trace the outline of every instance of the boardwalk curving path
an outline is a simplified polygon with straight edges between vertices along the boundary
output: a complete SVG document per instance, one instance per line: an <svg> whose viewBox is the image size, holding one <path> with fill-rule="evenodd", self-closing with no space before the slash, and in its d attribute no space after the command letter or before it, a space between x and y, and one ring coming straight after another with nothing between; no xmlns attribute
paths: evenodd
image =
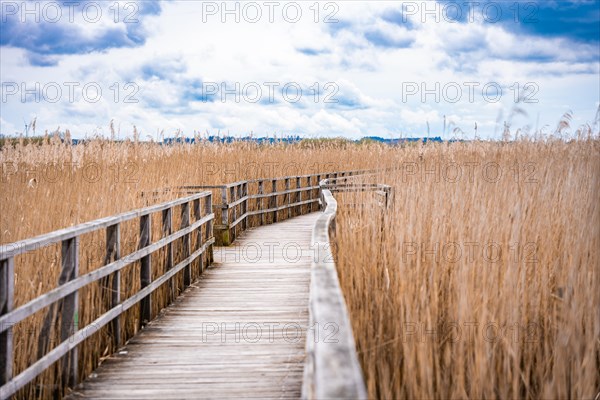
<svg viewBox="0 0 600 400"><path fill-rule="evenodd" d="M229 248L215 248L215 262L194 284L156 319L148 324L143 331L131 339L125 347L102 363L100 367L71 393L70 398L121 399L246 398L297 398L301 395L306 336L309 320L308 313L311 263L312 259L311 232L319 213L312 213L275 224L249 229Z"/></svg>

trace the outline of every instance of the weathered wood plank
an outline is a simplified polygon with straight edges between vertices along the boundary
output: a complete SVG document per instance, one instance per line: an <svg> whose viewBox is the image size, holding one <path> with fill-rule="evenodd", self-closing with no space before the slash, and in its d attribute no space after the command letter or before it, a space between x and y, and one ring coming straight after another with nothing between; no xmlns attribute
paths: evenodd
<svg viewBox="0 0 600 400"><path fill-rule="evenodd" d="M308 307L311 261L311 228L319 214L310 214L272 225L249 229L229 248L217 248L214 254L215 261L188 290L151 322L119 352L103 362L92 376L75 388L70 398L196 398L219 397L296 398L300 396L304 366L305 342L309 328ZM271 257L268 251L255 254L256 262L249 263L241 258L237 260L230 255L253 242L264 251L267 247L264 242L277 242L279 252ZM281 249L290 242L302 248L302 255L294 264L281 254Z"/></svg>
<svg viewBox="0 0 600 400"><path fill-rule="evenodd" d="M172 234L172 207L162 211L162 233L163 237L167 237ZM167 244L165 250L165 271L170 271L173 267L174 261L173 244L172 242ZM169 280L168 285L168 301L171 302L175 297L175 286L173 280Z"/></svg>
<svg viewBox="0 0 600 400"><path fill-rule="evenodd" d="M61 342L67 340L72 334L78 330L78 292L74 292L63 299L62 305ZM79 268L79 238L75 237L62 242L62 269L61 278L64 277L68 281L75 279L77 277ZM62 370L63 380L70 385L74 385L77 383L78 371L78 355L77 348L73 348L70 352L65 355L62 360Z"/></svg>
<svg viewBox="0 0 600 400"><path fill-rule="evenodd" d="M145 215L140 218L140 234L139 249L143 249L151 244L151 215ZM148 254L141 259L140 274L140 286L142 289L149 286L152 281L151 266L151 254ZM151 320L152 318L151 296L149 295L141 300L140 305L140 316L139 323L141 327Z"/></svg>
<svg viewBox="0 0 600 400"><path fill-rule="evenodd" d="M205 235L204 242L209 242L213 237L213 220L211 219L206 223L205 228ZM212 196L207 196L205 199L205 205L204 209L207 216L212 215ZM207 252L205 257L209 266L213 261L213 249L212 245L210 245Z"/></svg>
<svg viewBox="0 0 600 400"><path fill-rule="evenodd" d="M142 249L127 255L127 256L79 277L60 286L39 297L32 300L24 305L19 307L7 314L0 316L0 332L2 332L14 324L63 298L90 283L98 280L116 271L120 270L151 253L174 241L197 228L211 219L215 216L211 214L196 222L185 229L174 233L168 237L162 239Z"/></svg>
<svg viewBox="0 0 600 400"><path fill-rule="evenodd" d="M337 274L330 247L330 241L335 237L335 220L337 208L337 202L329 190L323 189L321 193L325 210L316 222L312 234L312 241L316 254L311 271L310 306L310 323L325 327L329 323L336 328L336 341L316 340L313 331L308 331L307 346L307 361L304 374L302 397L309 399L340 398L367 399L367 394L361 369L356 352L352 329ZM337 172L334 177L339 178Z"/></svg>
<svg viewBox="0 0 600 400"><path fill-rule="evenodd" d="M271 196L269 197L270 201L269 208L274 211L272 211L272 221L273 223L277 222L277 194L278 196L277 189L277 179L273 179L272 181L272 185Z"/></svg>
<svg viewBox="0 0 600 400"><path fill-rule="evenodd" d="M12 311L14 298L14 258L11 257L0 261L0 315L5 315ZM13 356L13 330L11 325L0 331L0 385L3 385L12 378Z"/></svg>
<svg viewBox="0 0 600 400"><path fill-rule="evenodd" d="M193 202L194 216L197 220L200 215L200 198L205 197L209 213L211 209L210 193L206 192L190 197L105 219L95 221L71 229L40 237L18 244L33 249L37 245L54 242L60 237L63 243L63 260L76 260L77 232L87 232L104 226L109 227L118 226L119 222L128 218L140 217L140 242L137 250L134 254L141 262L140 277L142 289L135 295L119 305L119 296L112 295L111 309L96 320L101 327L141 300L141 315L140 322L143 324L152 319L149 294L163 283L172 278L177 271L184 269L184 281L186 285L192 281L191 264L203 251L196 251L191 255L191 233L196 227L190 226L190 203ZM219 323L227 331L233 330L234 338L238 327L229 328L227 324L233 323L226 315L238 314L238 322L256 325L256 321L247 317L253 313L255 317L266 310L288 323L296 318L301 319L307 316L306 312L294 312L294 307L303 307L306 303L301 296L290 295L298 285L308 285L308 280L294 275L298 269L295 263L307 264L311 262L311 252L304 253L303 249L291 262L289 254L274 255L267 251L269 262L258 267L254 265L258 259L264 258L261 246L256 249L256 241L277 241L285 243L281 238L293 237L299 232L306 231L308 227L286 224L274 229L262 231L264 235L251 241L241 241L241 245L254 247L256 251L249 262L247 251L240 261L234 254L234 262L224 259L222 265L233 265L228 274L217 275L213 281L215 290L210 296L202 299L209 303L228 304L225 308L219 307L187 309L174 316L189 318L174 331L194 339L194 334L184 330L198 328L189 322L190 313L206 313ZM224 231L223 242L228 244L234 240L239 232L246 230L249 216L259 214L263 220L265 213L271 212L275 223L279 210L283 216L286 209L288 218L308 208L312 209L314 202L319 201L322 205L335 204L328 189L339 190L373 190L382 197L385 205L389 204L391 189L383 185L361 184L352 185L348 183L348 178L368 171L349 171L325 174L328 180L320 182L320 176L316 175L320 190L321 200L312 198L310 185L313 175L306 175L307 187L301 188L301 177L288 177L272 180L272 192L265 194L261 187L258 194L262 207L262 196L270 198L270 209L264 209L248 212L248 200L256 195L249 196L248 183L256 181L242 181L220 186L225 197L222 204L215 208L221 210L223 219L228 222L218 229ZM0 314L0 333L7 337L10 332L8 328L2 327L2 322L12 320L17 316L30 315L44 306L62 300L58 306L53 305L46 319L50 321L56 318L56 311L60 310L63 315L62 343L12 380L9 385L2 386L1 393L8 396L42 370L71 351L70 357L66 358L62 365L64 369L72 371L65 373L66 381L74 382L73 376L77 369L71 361L73 353L76 362L76 345L82 341L75 336L86 332L79 331L69 337L72 332L77 329L77 289L92 281L105 277L114 272L111 289L119 293L119 270L126 265L115 260L111 264L78 279L76 270L68 279L71 283L62 285L59 291L54 291L31 302L13 312ZM183 238L183 256L185 260L178 264L175 268L153 282L150 275L151 253L166 244L171 247L176 235L164 234L163 238L153 245L150 236L150 214L162 210L171 209L176 205L182 205L181 231L176 236ZM321 293L329 293L329 305L341 302L342 306L330 315L347 325L347 317L343 304L343 298L335 286L337 279L332 279L331 268L317 271L321 276L316 277L313 268L313 285L315 276L321 285ZM151 336L145 340L158 344L157 350L165 346L190 346L185 340L167 335L163 332L157 335L155 331L154 340ZM269 285L271 289L260 294L246 290L247 294L243 300L231 299L231 293L241 292L250 287L257 287L261 285ZM360 374L346 374L346 377L335 377L331 380L321 379L330 388L335 386L336 380L340 382L347 381L359 383ZM335 231L334 219L335 205L331 213L331 207L327 208L327 229L332 235ZM0 251L0 257L20 253L27 250L2 247ZM345 347L352 354L353 340L344 332ZM343 357L331 357L339 364L343 364L342 373L346 364ZM277 193L277 182L285 183L285 191ZM113 246L107 234L107 257ZM197 246L201 246L201 229L198 225ZM209 221L206 231L207 239L213 229ZM212 258L212 243L207 241L206 246L210 248L209 263ZM309 191L309 199L303 201L302 191ZM247 278L250 275L263 275L264 279ZM291 179L295 179L295 188L291 190L290 183ZM271 349L277 349L278 342L273 340ZM272 332L282 334L285 330L273 329ZM321 252L323 243L318 243L317 250ZM324 307L322 315L328 315L327 307ZM73 329L64 327L65 323L73 325ZM303 246L312 248L309 240ZM284 265L288 268L273 267L273 265ZM307 334L301 333L298 337L304 339ZM282 205L278 202L279 193L284 195L280 198ZM276 306L264 307L265 302ZM340 185L332 185L333 181L342 183ZM320 312L311 312L311 318ZM129 263L133 262L132 257L127 257ZM337 393L350 394L343 390ZM229 192L229 205L227 201L227 192ZM77 265L77 261L66 263ZM307 294L304 290L296 294ZM332 364L329 359L324 365ZM311 297L316 292L311 289ZM203 269L200 260L200 273ZM214 344L211 339L205 342ZM262 339L255 342L261 345ZM305 325L296 324L304 329ZM109 287L107 278L105 286ZM335 391L319 393L335 393Z"/></svg>
<svg viewBox="0 0 600 400"><path fill-rule="evenodd" d="M105 264L108 264L121 258L120 233L120 224L114 224L116 225L109 226L106 231L106 253ZM116 271L113 275L112 279L110 300L112 309L120 303L121 286L120 271ZM113 343L113 348L116 349L121 346L121 341L120 316L118 316L111 322L111 332Z"/></svg>
<svg viewBox="0 0 600 400"><path fill-rule="evenodd" d="M261 210L263 209L263 197L264 195L263 180L259 180L258 183L258 192L257 197L258 195L257 201L258 209ZM261 213L260 216L260 226L265 225L265 213Z"/></svg>
<svg viewBox="0 0 600 400"><path fill-rule="evenodd" d="M145 297L150 295L154 291L202 254L213 243L213 239L211 239L189 257L178 264L175 267L129 298L116 307L108 311L93 321L87 326L79 330L41 358L0 388L0 399L8 398L10 396L70 351L87 338L89 334L106 325L116 317L137 304Z"/></svg>
<svg viewBox="0 0 600 400"><path fill-rule="evenodd" d="M286 205L287 211L287 218L291 218L292 214L292 209L289 207L291 202L290 183L290 178L285 178L284 182L285 186L285 191L284 204Z"/></svg>
<svg viewBox="0 0 600 400"><path fill-rule="evenodd" d="M30 251L39 249L48 245L98 230L122 222L132 220L141 216L158 212L196 199L200 199L211 195L211 192L202 192L186 197L174 200L170 202L156 205L108 217L95 220L71 227L59 230L32 238L4 245L0 245L0 259L6 259Z"/></svg>
<svg viewBox="0 0 600 400"><path fill-rule="evenodd" d="M180 229L184 229L190 226L190 207L189 203L184 203L181 207L181 216ZM191 234L186 234L183 238L183 244L182 253L183 257L188 257L190 253L191 245ZM184 278L184 287L190 286L192 278L191 269L191 265L187 265L184 269L183 280Z"/></svg>

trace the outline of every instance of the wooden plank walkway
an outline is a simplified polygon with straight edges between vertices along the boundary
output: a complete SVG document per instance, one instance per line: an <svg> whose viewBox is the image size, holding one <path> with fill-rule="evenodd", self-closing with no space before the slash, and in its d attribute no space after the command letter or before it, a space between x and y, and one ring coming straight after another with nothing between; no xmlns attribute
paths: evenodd
<svg viewBox="0 0 600 400"><path fill-rule="evenodd" d="M248 230L230 248L215 248L215 262L198 281L116 354L105 360L95 372L77 387L69 397L73 399L109 399L260 398L299 398L301 394L309 300L310 272L312 258L311 233L314 224L320 213L313 213L274 224Z"/></svg>

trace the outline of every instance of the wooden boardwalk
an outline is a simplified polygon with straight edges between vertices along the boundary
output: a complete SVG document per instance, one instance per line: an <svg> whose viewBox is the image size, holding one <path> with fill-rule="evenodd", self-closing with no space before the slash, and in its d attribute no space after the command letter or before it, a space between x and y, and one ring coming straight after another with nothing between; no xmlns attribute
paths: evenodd
<svg viewBox="0 0 600 400"><path fill-rule="evenodd" d="M249 229L229 248L215 248L215 262L189 289L116 354L104 361L98 369L72 392L69 398L125 399L244 398L298 398L301 394L305 356L306 334L309 322L309 295L312 254L311 231L320 213L312 213L272 225Z"/></svg>

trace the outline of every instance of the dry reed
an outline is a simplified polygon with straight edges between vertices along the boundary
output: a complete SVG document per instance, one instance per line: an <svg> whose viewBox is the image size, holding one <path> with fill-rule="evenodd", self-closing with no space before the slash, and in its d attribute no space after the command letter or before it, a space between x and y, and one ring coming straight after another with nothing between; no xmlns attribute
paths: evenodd
<svg viewBox="0 0 600 400"><path fill-rule="evenodd" d="M337 248L338 270L347 302L370 397L386 399L515 398L537 399L594 398L600 389L600 142L596 140L573 141L552 140L535 142L521 141L510 143L460 143L405 149L397 154L397 171L376 177L396 190L392 208L386 212L377 207L349 207L348 203L374 204L367 195L342 196L337 228Z"/></svg>
<svg viewBox="0 0 600 400"><path fill-rule="evenodd" d="M394 186L394 205L386 212L374 206L372 194L341 195L336 250L340 274L371 398L593 398L600 386L600 293L599 289L600 245L600 143L595 139L568 142L559 140L505 143L472 142L395 148L374 144L353 145L342 142L306 142L295 145L260 146L246 143L160 146L152 143L94 141L73 147L56 141L4 147L1 152L0 243L6 243L147 205L149 198L141 195L165 187L218 184L240 180L351 169L397 167L397 171L376 176L374 180ZM16 306L55 288L59 272L58 245L16 259ZM35 361L43 310L15 327L15 373L21 371ZM80 379L92 371L102 358L113 352L108 330L101 330L87 340L80 350ZM80 294L80 326L87 324L107 309L103 285L88 285ZM54 367L18 394L20 398L48 398L63 392L59 373ZM82 238L80 274L104 265L104 236L93 234ZM139 290L139 272L135 263L123 271L124 300ZM123 224L123 255L133 252L137 241L137 224ZM125 316L123 338L131 337L138 328L136 307ZM173 296L163 289L154 296L154 314ZM158 276L164 269L162 253L153 258L153 275ZM345 207L346 202L361 202L364 207ZM152 230L161 231L157 220ZM180 275L176 291L182 288ZM174 227L179 223L174 212Z"/></svg>
<svg viewBox="0 0 600 400"><path fill-rule="evenodd" d="M367 147L371 154L392 152L388 146L356 146L341 142L304 142L298 145L237 143L222 145L206 143L163 146L154 143L95 141L75 146L67 145L54 138L41 143L32 141L5 146L0 153L2 172L0 183L0 243L9 243L95 219L169 200L178 195L174 192L156 197L147 195L158 189L180 186L221 184L245 179L300 175L320 172L375 167L378 160L362 157ZM60 271L60 245L53 245L15 258L15 306L20 306L56 287ZM60 320L47 332L40 331L48 307L14 326L15 358L14 373L18 374L39 358L40 337L46 340L45 349L53 349L60 341ZM104 280L81 289L79 297L79 327L84 327L110 308L110 280ZM103 358L114 352L109 329L104 328L91 335L79 349L80 379L88 375ZM80 275L104 266L105 250L104 231L83 235L80 239ZM64 386L60 379L59 365L55 365L18 394L17 398L48 398L62 395ZM140 289L139 261L123 269L121 299L125 300ZM121 224L122 257L135 251L139 238L138 225L136 220ZM153 294L153 316L183 289L182 272L175 277L176 285L172 294L165 285ZM139 324L139 310L135 306L122 317L122 341L136 334ZM154 279L165 271L165 249L152 258L152 273ZM161 236L160 219L153 218L153 239ZM176 242L174 263L181 261L181 243ZM180 226L179 213L173 212L173 227Z"/></svg>

